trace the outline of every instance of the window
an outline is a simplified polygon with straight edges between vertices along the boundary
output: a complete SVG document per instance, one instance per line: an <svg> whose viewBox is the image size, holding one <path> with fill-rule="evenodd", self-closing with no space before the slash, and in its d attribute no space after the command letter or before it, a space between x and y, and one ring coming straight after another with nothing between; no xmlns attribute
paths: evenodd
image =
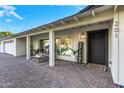
<svg viewBox="0 0 124 93"><path fill-rule="evenodd" d="M59 55L63 55L68 56L72 55L72 50L71 52L72 44L72 39L70 35L64 35L66 36L61 36L57 38L56 39L56 54Z"/></svg>
<svg viewBox="0 0 124 93"><path fill-rule="evenodd" d="M14 41L12 40L8 40L10 41L6 41L3 43L14 43Z"/></svg>
<svg viewBox="0 0 124 93"><path fill-rule="evenodd" d="M60 36L56 38L56 46L55 47L56 51L56 55L69 56L71 56L73 54L71 48L72 50L72 37L69 35L63 35L65 36ZM47 39L41 39L39 42L39 48L44 50L44 53L47 53L48 55L49 51L49 40Z"/></svg>
<svg viewBox="0 0 124 93"><path fill-rule="evenodd" d="M47 39L43 39L39 41L40 50L41 49L45 50L44 51L44 53L48 54L49 52L49 40Z"/></svg>
<svg viewBox="0 0 124 93"><path fill-rule="evenodd" d="M43 44L44 52L47 54L49 54L49 40L43 40Z"/></svg>

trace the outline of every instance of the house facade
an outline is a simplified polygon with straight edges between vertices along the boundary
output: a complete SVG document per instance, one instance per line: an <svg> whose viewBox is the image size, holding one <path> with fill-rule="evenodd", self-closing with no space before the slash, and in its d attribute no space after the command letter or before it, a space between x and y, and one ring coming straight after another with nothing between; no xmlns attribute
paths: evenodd
<svg viewBox="0 0 124 93"><path fill-rule="evenodd" d="M31 49L38 49L42 48L46 51L44 52L49 54L49 65L51 66L55 66L56 61L55 60L57 59L66 60L74 62L77 62L77 54L74 52L78 50L79 42L83 43L82 47L83 47L82 53L83 53L82 59L82 63L87 64L89 63L106 65L106 66L110 68L113 79L113 82L120 85L124 85L124 75L123 71L124 63L124 49L123 51L124 45L123 41L124 39L124 10L124 6L89 6L84 9L78 13L76 14L60 20L55 21L45 25L20 33L14 35L1 40L0 43L0 52L2 53L6 53L15 56L21 56L25 55L28 61L31 57Z"/></svg>

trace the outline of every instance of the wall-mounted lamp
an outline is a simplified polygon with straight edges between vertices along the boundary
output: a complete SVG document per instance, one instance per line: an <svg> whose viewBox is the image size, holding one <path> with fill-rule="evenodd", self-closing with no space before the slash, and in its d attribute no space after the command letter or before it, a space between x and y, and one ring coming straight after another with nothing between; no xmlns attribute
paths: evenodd
<svg viewBox="0 0 124 93"><path fill-rule="evenodd" d="M82 38L86 37L85 36L84 32L82 32L81 37Z"/></svg>

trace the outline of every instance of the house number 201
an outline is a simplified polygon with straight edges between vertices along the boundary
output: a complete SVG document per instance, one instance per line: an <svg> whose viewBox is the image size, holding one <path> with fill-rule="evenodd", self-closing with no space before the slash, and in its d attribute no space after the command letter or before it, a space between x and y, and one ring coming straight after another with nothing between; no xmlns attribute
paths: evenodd
<svg viewBox="0 0 124 93"><path fill-rule="evenodd" d="M119 22L117 21L115 21L115 29L114 30L115 34L115 38L118 38L119 26Z"/></svg>

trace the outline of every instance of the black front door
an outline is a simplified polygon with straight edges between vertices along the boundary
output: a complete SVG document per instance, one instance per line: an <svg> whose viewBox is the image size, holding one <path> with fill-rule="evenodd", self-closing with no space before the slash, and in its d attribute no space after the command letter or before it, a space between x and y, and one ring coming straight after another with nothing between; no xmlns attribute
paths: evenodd
<svg viewBox="0 0 124 93"><path fill-rule="evenodd" d="M88 63L92 63L99 64L107 65L108 64L107 59L108 55L107 52L108 54L107 49L107 45L108 47L107 40L107 32L109 31L105 30L100 30L98 31L94 31L88 32Z"/></svg>

